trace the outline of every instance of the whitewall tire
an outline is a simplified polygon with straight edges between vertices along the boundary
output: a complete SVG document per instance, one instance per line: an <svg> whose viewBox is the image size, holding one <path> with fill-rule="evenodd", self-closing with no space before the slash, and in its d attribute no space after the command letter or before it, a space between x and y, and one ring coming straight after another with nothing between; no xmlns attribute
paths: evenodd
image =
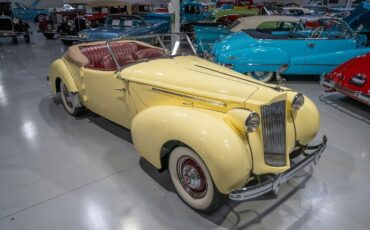
<svg viewBox="0 0 370 230"><path fill-rule="evenodd" d="M220 193L214 184L210 174L205 164L194 151L187 147L176 147L171 153L169 159L169 169L172 181L181 199L192 208L199 211L209 213L213 211L219 207L225 197L224 195Z"/></svg>
<svg viewBox="0 0 370 230"><path fill-rule="evenodd" d="M63 104L64 107L66 111L70 114L74 116L76 116L80 115L83 111L83 107L80 102L79 99L78 94L74 94L70 92L66 86L63 81L60 81L60 91Z"/></svg>
<svg viewBox="0 0 370 230"><path fill-rule="evenodd" d="M270 72L256 71L252 71L254 72L249 72L246 74L252 77L257 80L259 80L263 82L268 82L272 80L275 75L275 72Z"/></svg>

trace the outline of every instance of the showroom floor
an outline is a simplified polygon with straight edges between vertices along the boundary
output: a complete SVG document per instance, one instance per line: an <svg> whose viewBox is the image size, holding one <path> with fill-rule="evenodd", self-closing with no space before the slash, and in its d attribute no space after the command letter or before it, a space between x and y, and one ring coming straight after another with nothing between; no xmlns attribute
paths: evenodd
<svg viewBox="0 0 370 230"><path fill-rule="evenodd" d="M312 173L313 166L300 174L302 175L283 186L277 198L268 196L256 200L240 203L229 201L217 212L210 216L197 213L185 205L176 195L168 173L159 173L136 153L131 142L129 131L115 125L96 115L88 112L85 117L77 119L70 116L65 112L59 99L51 96L46 78L49 65L55 59L61 56L65 49L59 40L45 40L41 34L35 34L30 45L26 45L23 41L13 45L10 39L0 39L0 230L17 229L217 229L231 228L238 229L248 228L255 229L369 229L370 223L369 213L370 209L370 112L370 108L338 94L325 94L318 82L297 79L289 80L287 85L304 93L313 99L321 111L321 130L319 136L326 134L329 140L328 146L320 162Z"/></svg>

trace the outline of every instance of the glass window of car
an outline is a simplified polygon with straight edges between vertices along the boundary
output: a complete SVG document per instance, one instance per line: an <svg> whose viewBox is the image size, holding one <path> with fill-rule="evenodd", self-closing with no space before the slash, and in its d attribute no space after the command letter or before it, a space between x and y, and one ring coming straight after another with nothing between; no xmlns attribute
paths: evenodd
<svg viewBox="0 0 370 230"><path fill-rule="evenodd" d="M18 8L24 10L30 9L28 7L21 3L14 3L16 4L16 8Z"/></svg>
<svg viewBox="0 0 370 230"><path fill-rule="evenodd" d="M106 23L104 24L108 25L120 27L133 27L131 28L137 27L141 27L145 26L145 23L141 18L137 17L118 16L109 16L108 18L107 16Z"/></svg>

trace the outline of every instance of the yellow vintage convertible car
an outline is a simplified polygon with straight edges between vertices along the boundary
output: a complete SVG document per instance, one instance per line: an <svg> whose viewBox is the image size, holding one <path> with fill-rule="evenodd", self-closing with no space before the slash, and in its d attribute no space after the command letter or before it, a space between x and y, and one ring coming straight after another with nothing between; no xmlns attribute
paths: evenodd
<svg viewBox="0 0 370 230"><path fill-rule="evenodd" d="M248 200L269 192L277 192L281 184L293 176L298 171L312 162L317 163L326 146L326 138L317 146L308 146L319 130L319 111L310 99L291 89L259 82L249 77L195 56L195 51L188 38L182 35L167 35L172 39L166 39L164 35L151 35L142 39L120 40L80 44L70 47L64 56L52 63L48 77L53 94L60 93L66 111L72 115L80 115L86 108L130 130L135 148L140 155L160 170L169 170L174 185L180 197L191 207L199 211L208 212L214 211L227 196L234 200Z"/></svg>

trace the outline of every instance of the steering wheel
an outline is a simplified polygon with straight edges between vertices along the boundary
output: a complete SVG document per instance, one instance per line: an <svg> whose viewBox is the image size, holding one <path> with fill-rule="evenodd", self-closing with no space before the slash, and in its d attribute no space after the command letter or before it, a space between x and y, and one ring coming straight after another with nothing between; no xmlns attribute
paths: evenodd
<svg viewBox="0 0 370 230"><path fill-rule="evenodd" d="M322 26L318 26L320 27L315 28L312 32L310 37L313 38L319 38L321 37L324 30L324 27Z"/></svg>

